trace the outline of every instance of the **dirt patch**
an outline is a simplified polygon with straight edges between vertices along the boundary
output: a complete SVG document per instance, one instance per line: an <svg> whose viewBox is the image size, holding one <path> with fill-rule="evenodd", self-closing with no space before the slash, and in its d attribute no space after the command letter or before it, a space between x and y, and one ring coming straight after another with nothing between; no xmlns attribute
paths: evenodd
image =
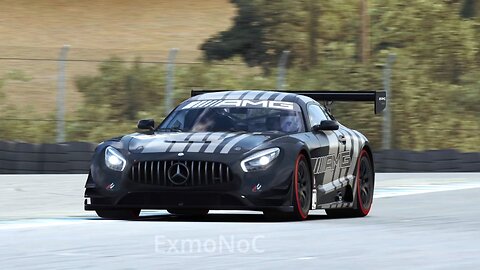
<svg viewBox="0 0 480 270"><path fill-rule="evenodd" d="M144 60L155 61L166 60L169 48L179 48L178 61L188 62L196 60L201 54L198 47L203 41L212 35L229 27L236 10L227 0L212 0L208 1L182 0L171 1L163 0L86 0L82 1L54 0L31 1L27 0L2 0L0 4L0 36L2 43L0 47L0 58L43 59L45 60L10 60L0 59L0 76L12 70L23 70L31 79L27 82L8 82L3 89L6 93L5 103L14 103L43 115L54 112L56 95L57 63L48 59L56 59L62 44L71 44L70 59L103 60L114 54L131 59L136 56L142 56ZM99 62L67 62L68 81L67 106L69 112L73 112L81 101L81 96L76 90L73 84L73 78L78 75L94 73Z"/></svg>

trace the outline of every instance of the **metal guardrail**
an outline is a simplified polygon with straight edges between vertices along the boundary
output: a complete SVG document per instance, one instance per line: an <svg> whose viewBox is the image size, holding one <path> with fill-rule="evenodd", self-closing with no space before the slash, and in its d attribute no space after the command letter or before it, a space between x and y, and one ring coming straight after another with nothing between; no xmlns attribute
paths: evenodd
<svg viewBox="0 0 480 270"><path fill-rule="evenodd" d="M70 173L74 174L81 173L88 173L90 161L96 144L81 142L72 142L56 144L35 144L5 141L0 141L0 174L32 174L47 173L51 174ZM374 158L377 172L480 172L480 153L476 152L463 153L453 149L446 149L444 150L433 150L420 152L400 150L385 150L374 152Z"/></svg>

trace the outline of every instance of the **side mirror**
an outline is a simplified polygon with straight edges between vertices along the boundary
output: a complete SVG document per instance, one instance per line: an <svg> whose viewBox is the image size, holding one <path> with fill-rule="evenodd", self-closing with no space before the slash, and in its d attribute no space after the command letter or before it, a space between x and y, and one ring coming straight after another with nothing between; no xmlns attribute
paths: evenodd
<svg viewBox="0 0 480 270"><path fill-rule="evenodd" d="M138 129L144 129L153 130L155 125L155 123L153 119L142 119L144 120L139 120L137 126Z"/></svg>
<svg viewBox="0 0 480 270"><path fill-rule="evenodd" d="M339 125L337 121L329 120L323 120L319 125L315 125L311 128L314 133L316 132L329 130L330 131L339 129Z"/></svg>

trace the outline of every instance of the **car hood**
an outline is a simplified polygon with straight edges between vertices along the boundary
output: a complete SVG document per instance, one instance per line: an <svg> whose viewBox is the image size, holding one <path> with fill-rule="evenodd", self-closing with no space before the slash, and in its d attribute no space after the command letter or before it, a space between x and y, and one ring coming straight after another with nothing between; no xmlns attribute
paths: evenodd
<svg viewBox="0 0 480 270"><path fill-rule="evenodd" d="M133 153L172 153L179 152L202 153L215 153L219 154L240 153L244 153L270 140L280 137L285 134L269 133L255 133L233 132L167 132L165 133L158 133L150 135L141 134L133 135L128 145L129 151Z"/></svg>

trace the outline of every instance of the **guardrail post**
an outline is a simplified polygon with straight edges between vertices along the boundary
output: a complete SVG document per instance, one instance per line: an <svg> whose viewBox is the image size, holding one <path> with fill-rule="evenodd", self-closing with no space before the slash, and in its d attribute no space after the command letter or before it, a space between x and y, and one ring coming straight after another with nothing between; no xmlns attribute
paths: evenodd
<svg viewBox="0 0 480 270"><path fill-rule="evenodd" d="M286 65L287 63L288 57L290 53L290 51L286 50L284 50L281 55L278 66L277 88L279 90L284 90L285 86Z"/></svg>
<svg viewBox="0 0 480 270"><path fill-rule="evenodd" d="M386 92L386 96L387 104L383 114L383 131L382 148L387 150L391 148L391 105L391 84L392 66L396 58L395 54L389 54L386 62L383 69L383 81L384 91Z"/></svg>
<svg viewBox="0 0 480 270"><path fill-rule="evenodd" d="M65 72L66 66L66 60L67 56L70 46L65 44L61 49L58 61L58 70L57 93L57 98L56 102L57 112L57 126L56 143L65 142L65 108L66 86L66 76Z"/></svg>
<svg viewBox="0 0 480 270"><path fill-rule="evenodd" d="M169 52L167 67L166 79L165 98L165 115L168 115L173 108L173 99L174 81L174 77L175 59L178 52L178 48L172 48Z"/></svg>

